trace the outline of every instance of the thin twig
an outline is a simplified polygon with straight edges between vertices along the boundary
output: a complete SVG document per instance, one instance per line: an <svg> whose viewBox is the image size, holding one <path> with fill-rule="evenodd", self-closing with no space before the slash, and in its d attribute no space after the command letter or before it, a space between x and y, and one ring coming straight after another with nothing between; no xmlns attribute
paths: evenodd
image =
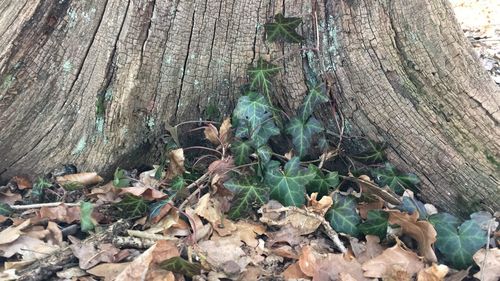
<svg viewBox="0 0 500 281"><path fill-rule="evenodd" d="M275 212L279 213L292 211L293 212L299 213L308 217L313 218L317 220L321 223L325 230L325 234L332 240L334 244L342 253L346 253L347 250L340 239L337 233L325 219L324 217L316 213L307 210L292 206L287 207L283 207L274 209L269 209L265 211L270 212Z"/></svg>
<svg viewBox="0 0 500 281"><path fill-rule="evenodd" d="M208 172L204 174L194 182L187 186L186 189L189 189L193 187L198 186L198 188L191 193L181 204L178 208L181 211L189 201L197 195L201 190L201 188L200 183L206 180L210 175L210 173Z"/></svg>
<svg viewBox="0 0 500 281"><path fill-rule="evenodd" d="M490 242L491 228L492 223L495 221L495 218L493 218L489 220L488 225L487 239L485 255L483 260L481 263L481 269L484 269L482 270L481 271L480 280L483 281L484 279L485 265L487 258L490 246Z"/></svg>
<svg viewBox="0 0 500 281"><path fill-rule="evenodd" d="M14 210L22 210L35 209L45 207L56 207L62 204L63 204L69 207L78 206L80 206L80 203L74 203L56 202L52 202L48 203L31 204L27 205L13 205L9 207Z"/></svg>

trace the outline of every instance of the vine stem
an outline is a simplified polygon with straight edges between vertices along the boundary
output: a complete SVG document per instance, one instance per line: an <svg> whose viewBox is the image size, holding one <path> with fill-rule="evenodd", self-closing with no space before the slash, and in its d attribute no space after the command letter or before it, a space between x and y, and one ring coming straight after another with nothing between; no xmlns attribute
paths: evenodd
<svg viewBox="0 0 500 281"><path fill-rule="evenodd" d="M204 185L200 185L201 183L209 178L210 174L209 172L208 172L204 174L195 181L186 187L186 189L189 189L196 186L199 187L191 193L181 204L178 208L181 212L186 205L186 204L200 192Z"/></svg>

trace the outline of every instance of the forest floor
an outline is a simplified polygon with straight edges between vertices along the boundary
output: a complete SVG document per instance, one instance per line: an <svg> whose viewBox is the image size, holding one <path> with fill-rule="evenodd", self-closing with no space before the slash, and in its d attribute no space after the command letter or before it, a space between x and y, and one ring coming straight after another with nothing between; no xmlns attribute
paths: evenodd
<svg viewBox="0 0 500 281"><path fill-rule="evenodd" d="M0 281L15 280L129 281L142 280L166 281L269 280L358 281L378 280L391 281L455 281L468 280L497 281L500 277L500 237L498 213L476 212L464 220L439 211L435 206L419 201L414 194L418 180L416 176L400 172L388 163L383 155L383 148L370 142L373 151L351 158L370 168L343 175L326 169L322 164L340 156L340 145L322 150L316 159L305 161L290 152L283 155L274 152L266 144L251 148L250 140L240 141L232 135L242 131L240 114L259 125L273 123L272 108L262 95L241 98L233 114L235 129L228 118L215 127L213 122L207 122L196 131L206 137L206 146L185 148L169 147L159 166L138 170L116 170L113 180L107 183L96 173L78 173L73 165L65 165L33 181L28 176L18 175L0 189ZM500 85L500 1L476 1L450 0L463 30L496 83ZM310 111L301 127L310 126L314 106L329 99L317 89L309 93ZM201 149L207 154L193 157L186 152L191 148ZM176 125L169 130L173 140L178 140ZM303 144L313 137L311 133L301 140Z"/></svg>
<svg viewBox="0 0 500 281"><path fill-rule="evenodd" d="M458 20L466 36L470 41L479 56L482 63L497 84L500 85L500 1L488 0L450 0Z"/></svg>

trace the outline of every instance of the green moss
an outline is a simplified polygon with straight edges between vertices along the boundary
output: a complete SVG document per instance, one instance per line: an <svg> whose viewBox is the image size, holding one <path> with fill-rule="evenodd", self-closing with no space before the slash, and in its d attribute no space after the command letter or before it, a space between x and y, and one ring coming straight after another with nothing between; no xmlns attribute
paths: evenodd
<svg viewBox="0 0 500 281"><path fill-rule="evenodd" d="M216 105L212 104L208 104L210 105L207 105L203 112L203 115L204 119L209 120L216 120L219 118L220 118L221 113L219 109Z"/></svg>
<svg viewBox="0 0 500 281"><path fill-rule="evenodd" d="M484 152L486 158L490 163L494 165L496 170L500 170L500 161L494 156L487 151Z"/></svg>
<svg viewBox="0 0 500 281"><path fill-rule="evenodd" d="M78 155L82 153L85 150L87 142L87 136L85 135L81 137L76 146L71 153L73 155Z"/></svg>
<svg viewBox="0 0 500 281"><path fill-rule="evenodd" d="M10 87L15 79L13 75L11 74L9 74L5 76L2 83L2 87L1 88L5 90L9 88L10 88Z"/></svg>

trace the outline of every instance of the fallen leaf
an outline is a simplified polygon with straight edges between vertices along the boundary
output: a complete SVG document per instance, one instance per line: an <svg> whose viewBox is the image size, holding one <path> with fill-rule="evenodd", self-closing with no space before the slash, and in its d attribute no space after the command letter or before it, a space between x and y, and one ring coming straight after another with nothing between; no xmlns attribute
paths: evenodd
<svg viewBox="0 0 500 281"><path fill-rule="evenodd" d="M85 270L89 269L102 262L112 263L116 261L115 257L120 251L119 249L108 243L100 244L96 246L94 243L86 243L78 241L70 246L73 253L79 260L79 267Z"/></svg>
<svg viewBox="0 0 500 281"><path fill-rule="evenodd" d="M247 245L253 248L257 247L259 243L257 238L257 235L261 235L265 233L266 228L263 225L245 221L241 220L236 223L236 230L233 234L233 236L237 237Z"/></svg>
<svg viewBox="0 0 500 281"><path fill-rule="evenodd" d="M245 253L241 248L242 244L240 240L233 237L229 237L227 238L223 238L216 241L211 240L199 242L198 244L200 248L206 255L208 264L213 268L222 268L230 262L235 262L238 266L238 272L241 272L248 264L251 260ZM234 268L231 269L233 272Z"/></svg>
<svg viewBox="0 0 500 281"><path fill-rule="evenodd" d="M411 277L425 267L421 259L414 253L403 249L399 244L385 250L382 254L362 264L362 269L365 271L363 276L373 278L382 278L386 276L393 276L394 273L403 271Z"/></svg>
<svg viewBox="0 0 500 281"><path fill-rule="evenodd" d="M96 266L92 268L87 270L86 272L93 275L104 278L104 281L113 281L119 273L120 274L130 263L128 262L126 263L103 263Z"/></svg>
<svg viewBox="0 0 500 281"><path fill-rule="evenodd" d="M9 190L8 190L4 192L0 192L0 203L4 203L10 205L14 205L15 203L15 202L23 200L21 195L17 193L13 193Z"/></svg>
<svg viewBox="0 0 500 281"><path fill-rule="evenodd" d="M32 188L32 183L30 179L26 176L15 176L11 178L11 182L12 182L16 183L17 187L21 190Z"/></svg>
<svg viewBox="0 0 500 281"><path fill-rule="evenodd" d="M144 276L146 276L152 262L154 256L153 256L156 246L156 244L137 257L130 263L116 276L115 281L128 281L141 280L145 280Z"/></svg>
<svg viewBox="0 0 500 281"><path fill-rule="evenodd" d="M461 270L459 271L449 275L446 278L445 276L445 281L461 281L468 277L469 275L469 271L471 267L467 268L469 269Z"/></svg>
<svg viewBox="0 0 500 281"><path fill-rule="evenodd" d="M169 196L165 193L156 189L150 187L144 186L135 186L133 187L121 188L121 194L127 194L125 193L131 194L138 197L141 197L146 200L151 201L158 199L164 199L168 197Z"/></svg>
<svg viewBox="0 0 500 281"><path fill-rule="evenodd" d="M368 211L373 210L377 210L382 209L384 205L384 201L379 198L381 197L375 196L375 200L370 202L363 202L358 204L358 208L360 217L366 220L368 216Z"/></svg>
<svg viewBox="0 0 500 281"><path fill-rule="evenodd" d="M311 197L308 203L308 209L322 216L324 216L329 209L332 205L333 201L332 197L328 196L322 196L320 200L318 202L317 199L318 194L319 193L315 192L311 194Z"/></svg>
<svg viewBox="0 0 500 281"><path fill-rule="evenodd" d="M301 270L298 262L295 262L287 267L283 272L283 277L287 280L303 279L308 278L308 276L304 274Z"/></svg>
<svg viewBox="0 0 500 281"><path fill-rule="evenodd" d="M23 233L22 230L29 226L31 222L30 219L29 219L17 226L10 226L6 229L1 232L0 233L0 245L4 244L8 244L13 242L19 238Z"/></svg>
<svg viewBox="0 0 500 281"><path fill-rule="evenodd" d="M212 226L219 220L221 219L221 214L219 205L218 201L211 197L209 193L208 193L204 195L198 200L198 204L195 210L195 213L204 218L212 224Z"/></svg>
<svg viewBox="0 0 500 281"><path fill-rule="evenodd" d="M97 173L93 172L91 173L84 173L72 174L56 177L56 182L62 185L63 184L71 182L75 182L79 183L83 185L93 185L99 183L103 181L103 178L98 175Z"/></svg>
<svg viewBox="0 0 500 281"><path fill-rule="evenodd" d="M360 263L355 259L351 259L347 258L344 254L328 254L327 258L323 259L318 262L317 269L313 277L313 281L327 281L331 280L350 281L354 280L359 281L366 281L370 280L363 276L363 271Z"/></svg>
<svg viewBox="0 0 500 281"><path fill-rule="evenodd" d="M383 248L379 243L380 243L380 238L377 236L371 235L367 235L365 236L366 242L363 251L359 252L360 253L355 253L355 255L359 263L363 263L374 258L382 253L384 249Z"/></svg>
<svg viewBox="0 0 500 281"><path fill-rule="evenodd" d="M208 170L211 174L220 176L219 177L219 182L220 180L222 184L223 183L229 178L228 172L234 168L235 167L233 158L230 156L216 161L214 161L209 165Z"/></svg>
<svg viewBox="0 0 500 281"><path fill-rule="evenodd" d="M156 243L155 249L154 249L153 254L152 252L153 257L152 261L157 264L174 257L178 257L180 254L174 242L165 240L161 240Z"/></svg>
<svg viewBox="0 0 500 281"><path fill-rule="evenodd" d="M83 281L82 277L89 275L83 270L77 266L73 266L73 267L66 268L60 271L56 272L56 276L62 279L63 280L81 280Z"/></svg>
<svg viewBox="0 0 500 281"><path fill-rule="evenodd" d="M427 221L417 221L420 214L416 211L411 215L401 212L397 210L389 210L389 218L388 222L391 224L396 224L401 226L403 233L408 235L417 241L418 245L418 250L419 254L423 256L427 262L438 262L432 246L436 239L437 234L433 226Z"/></svg>
<svg viewBox="0 0 500 281"><path fill-rule="evenodd" d="M445 265L439 264L431 264L433 265L420 271L417 276L417 281L443 281L449 270L449 268Z"/></svg>
<svg viewBox="0 0 500 281"><path fill-rule="evenodd" d="M181 175L185 172L184 162L185 160L183 150L184 149L180 148L175 150L170 151L169 156L170 162L167 171L166 179L172 179L176 176Z"/></svg>
<svg viewBox="0 0 500 281"><path fill-rule="evenodd" d="M266 224L274 226L282 226L289 225L296 230L294 233L300 235L304 235L309 234L315 231L321 224L317 214L311 211L305 210L289 207L289 210L278 212L274 210L282 208L282 206L278 201L271 200L260 208L258 212L262 214L260 221Z"/></svg>
<svg viewBox="0 0 500 281"><path fill-rule="evenodd" d="M474 254L473 258L476 264L480 267L480 271L473 276L483 281L496 281L500 279L500 249L496 248L487 250L485 249L481 249Z"/></svg>
<svg viewBox="0 0 500 281"><path fill-rule="evenodd" d="M76 221L80 220L80 206L70 207L63 203L62 202L59 206L55 207L42 207L38 212L38 218L45 218L50 220L54 220L67 223L69 224Z"/></svg>
<svg viewBox="0 0 500 281"><path fill-rule="evenodd" d="M322 257L319 257L317 253L314 252L310 246L305 246L301 248L301 253L299 257L298 264L301 271L307 276L311 277L316 273L318 266L318 260Z"/></svg>
<svg viewBox="0 0 500 281"><path fill-rule="evenodd" d="M218 137L219 133L217 129L214 125L210 124L209 124L205 127L204 132L205 138L215 145L219 145L220 144L219 139Z"/></svg>
<svg viewBox="0 0 500 281"><path fill-rule="evenodd" d="M21 236L12 243L4 244L0 244L0 256L9 258L16 254L19 254L23 256L23 260L30 260L44 258L48 256L51 253L60 248L54 245L50 245L46 243L39 239L34 238L27 236Z"/></svg>

